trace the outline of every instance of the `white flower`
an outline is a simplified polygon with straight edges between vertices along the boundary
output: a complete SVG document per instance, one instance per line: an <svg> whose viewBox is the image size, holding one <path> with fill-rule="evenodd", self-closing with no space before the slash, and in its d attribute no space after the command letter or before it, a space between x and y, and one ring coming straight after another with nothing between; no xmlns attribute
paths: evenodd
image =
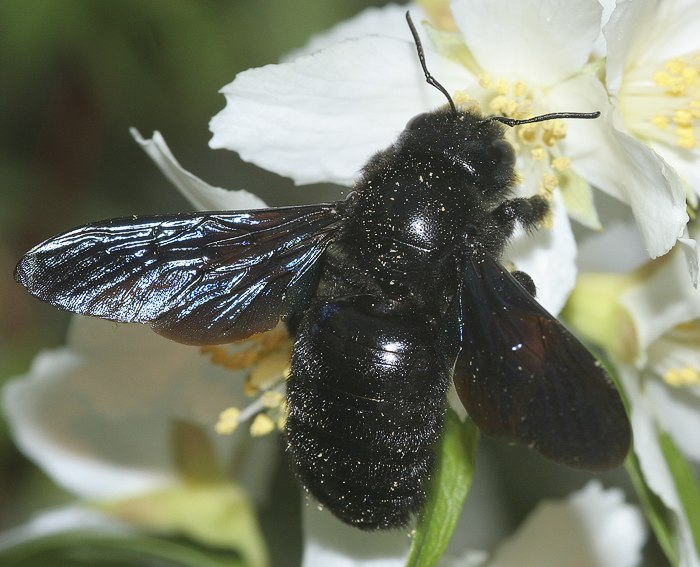
<svg viewBox="0 0 700 567"><path fill-rule="evenodd" d="M597 222L587 185L575 172L585 174L586 179L632 207L652 257L667 252L681 234L687 220L682 188L675 174L644 145L616 130L612 125L605 89L596 77L583 71L600 31L601 6L591 0L574 4L560 1L511 3L504 0L456 0L450 4L458 33L430 27L422 30L430 70L460 102L477 102L484 112L518 116L557 111L603 111L603 119L546 122L518 129L514 137L527 194L552 191L559 185L572 215L594 227ZM366 13L330 31L327 37L314 37L310 49L325 48L302 56L292 62L245 71L223 89L228 106L211 121L212 147L236 150L242 158L294 179L298 183L329 181L349 185L371 154L391 144L410 117L445 103L439 92L425 84L407 28L401 33L403 8L391 7ZM420 10L410 7L416 19L420 18Z"/></svg>
<svg viewBox="0 0 700 567"><path fill-rule="evenodd" d="M697 433L700 429L700 293L687 279L687 264L680 244L672 253L626 274L608 274L582 273L565 312L577 329L606 349L621 379L624 392L629 404L634 438L634 450L646 482L651 490L656 493L673 516L674 530L681 566L696 566L700 563L691 528L677 484L661 445L659 436L668 433L683 454L696 462L700 461Z"/></svg>
<svg viewBox="0 0 700 567"><path fill-rule="evenodd" d="M244 380L241 372L234 373L214 364L196 348L180 345L157 336L149 328L139 325L116 325L98 319L74 317L65 348L39 353L27 375L10 382L4 389L3 403L15 441L24 452L45 470L56 483L82 498L108 500L125 498L176 484L181 481L173 464L173 426L177 420L199 425L208 435L221 465L228 465L245 435L243 431L234 438L217 436L213 430L217 415L228 406L242 405ZM254 494L259 498L265 495L273 448L262 442L254 444L259 455L242 463Z"/></svg>
<svg viewBox="0 0 700 567"><path fill-rule="evenodd" d="M667 258L643 270L639 279L621 294L620 303L634 326L636 342L636 357L633 362L643 377L643 391L650 399L656 415L664 429L668 431L687 456L700 463L700 449L697 442L697 433L700 429L700 291L692 287L685 279L685 259L681 250L677 250Z"/></svg>
<svg viewBox="0 0 700 567"><path fill-rule="evenodd" d="M631 567L640 563L642 548L646 538L646 529L641 513L634 507L625 503L622 492L615 489L604 491L599 483L592 482L563 501L541 503L529 516L515 534L501 542L491 553L471 549L465 550L467 533L456 532L454 540L463 551L459 558L444 557L439 564L448 567L552 567L573 563L582 567ZM404 533L396 532L377 534L360 533L330 517L329 513L310 507L305 511L306 540L303 567L399 567L405 564L410 542Z"/></svg>
<svg viewBox="0 0 700 567"><path fill-rule="evenodd" d="M692 0L620 0L604 30L607 44L606 81L623 126L626 131L652 148L679 173L688 188L689 200L696 205L700 194L700 147L697 128L700 114L700 4Z"/></svg>
<svg viewBox="0 0 700 567"><path fill-rule="evenodd" d="M635 439L635 450L645 481L672 514L675 531L675 539L673 543L676 548L680 567L700 567L700 551L696 547L692 529L671 471L660 444L658 414L653 401L640 386L638 373L633 367L622 363L617 365L618 371L631 407L631 421ZM691 434L696 438L697 428Z"/></svg>

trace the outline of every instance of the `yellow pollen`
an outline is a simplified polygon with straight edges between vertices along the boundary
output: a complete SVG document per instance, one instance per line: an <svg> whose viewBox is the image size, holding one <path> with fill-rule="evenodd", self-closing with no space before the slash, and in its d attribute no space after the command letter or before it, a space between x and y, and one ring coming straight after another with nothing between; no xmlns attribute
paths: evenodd
<svg viewBox="0 0 700 567"><path fill-rule="evenodd" d="M519 98L526 96L528 92L528 88L525 82L520 81L516 81L513 86L512 91L514 95Z"/></svg>
<svg viewBox="0 0 700 567"><path fill-rule="evenodd" d="M686 365L685 367L668 369L662 379L668 384L675 387L684 387L700 385L700 372L696 369Z"/></svg>
<svg viewBox="0 0 700 567"><path fill-rule="evenodd" d="M666 62L665 67L671 74L676 75L681 74L685 66L685 65L682 59L676 58L677 59L672 59Z"/></svg>
<svg viewBox="0 0 700 567"><path fill-rule="evenodd" d="M508 81L502 78L497 80L495 87L496 92L499 94L503 95L507 94L510 89L510 85Z"/></svg>
<svg viewBox="0 0 700 567"><path fill-rule="evenodd" d="M479 102L473 99L466 91L462 90L457 90L452 94L452 98L455 105L462 108L466 110L473 110L479 113L481 112Z"/></svg>
<svg viewBox="0 0 700 567"><path fill-rule="evenodd" d="M272 390L264 393L261 398L261 401L264 407L271 409L279 408L281 404L284 399L284 394L280 393L282 392Z"/></svg>
<svg viewBox="0 0 700 567"><path fill-rule="evenodd" d="M536 140L538 129L538 124L526 124L518 128L518 136L522 142L528 144L532 143Z"/></svg>
<svg viewBox="0 0 700 567"><path fill-rule="evenodd" d="M694 131L692 127L682 128L677 129L677 142L679 146L685 149L694 149L698 146L698 142Z"/></svg>
<svg viewBox="0 0 700 567"><path fill-rule="evenodd" d="M220 435L230 435L236 430L240 422L239 420L241 411L238 408L230 407L221 412L215 427L215 431Z"/></svg>
<svg viewBox="0 0 700 567"><path fill-rule="evenodd" d="M278 430L283 431L285 428L287 419L289 415L289 408L285 398L280 405L280 411L279 415L277 419L277 426Z"/></svg>
<svg viewBox="0 0 700 567"><path fill-rule="evenodd" d="M670 122L669 118L665 116L658 115L653 117L652 117L651 121L655 126L662 130L667 128Z"/></svg>
<svg viewBox="0 0 700 567"><path fill-rule="evenodd" d="M557 176L552 173L544 173L542 181L542 188L546 194L551 194L554 190L559 184L559 180L558 180Z"/></svg>
<svg viewBox="0 0 700 567"><path fill-rule="evenodd" d="M566 137L567 128L565 123L561 120L553 120L542 123L542 140L545 145L552 146L560 140Z"/></svg>
<svg viewBox="0 0 700 567"><path fill-rule="evenodd" d="M563 157L558 157L552 160L551 165L554 170L561 172L563 172L569 169L571 165L571 159L567 157L561 156Z"/></svg>
<svg viewBox="0 0 700 567"><path fill-rule="evenodd" d="M482 74L479 78L479 83L482 88L487 89L491 88L492 84L493 84L493 80L489 74Z"/></svg>
<svg viewBox="0 0 700 567"><path fill-rule="evenodd" d="M275 422L267 415L263 413L259 413L254 419L250 427L250 434L254 437L258 437L266 435L270 433L275 430L276 426Z"/></svg>
<svg viewBox="0 0 700 567"><path fill-rule="evenodd" d="M673 119L674 123L681 127L688 127L692 126L693 116L691 111L687 110L677 110L674 114Z"/></svg>
<svg viewBox="0 0 700 567"><path fill-rule="evenodd" d="M231 345L204 346L200 348L201 353L210 357L212 363L232 371L247 371L246 380L244 386L244 394L251 396L256 395L262 390L268 390L283 380L291 358L292 342L284 326L280 325L271 331L255 335L242 343Z"/></svg>
<svg viewBox="0 0 700 567"><path fill-rule="evenodd" d="M659 70L653 74L654 82L668 98L668 111L648 118L653 125L660 130L667 130L671 122L675 127L675 143L683 148L692 149L698 146L697 135L695 131L696 122L700 117L700 51L692 55L672 59L666 62L663 69ZM667 137L663 139L671 144L672 139Z"/></svg>
<svg viewBox="0 0 700 567"><path fill-rule="evenodd" d="M218 365L223 365L228 358L228 354L225 348L221 346L217 345L207 345L200 347L201 354L206 354L210 355L211 360L213 364Z"/></svg>
<svg viewBox="0 0 700 567"><path fill-rule="evenodd" d="M542 161L545 159L546 153L544 149L539 146L532 149L531 153L533 160L538 161Z"/></svg>

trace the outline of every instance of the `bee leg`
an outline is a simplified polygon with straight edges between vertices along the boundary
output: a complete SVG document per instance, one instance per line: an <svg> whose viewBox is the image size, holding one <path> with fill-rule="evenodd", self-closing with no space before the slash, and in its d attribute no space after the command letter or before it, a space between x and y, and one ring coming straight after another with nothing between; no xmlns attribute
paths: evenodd
<svg viewBox="0 0 700 567"><path fill-rule="evenodd" d="M532 278L526 273L522 271L514 271L510 273L516 280L531 296L536 297L536 287L534 282Z"/></svg>
<svg viewBox="0 0 700 567"><path fill-rule="evenodd" d="M511 234L516 222L520 222L525 230L531 230L544 220L550 209L548 202L543 196L536 195L528 198L515 198L504 202L492 211L492 217L497 224L504 230Z"/></svg>

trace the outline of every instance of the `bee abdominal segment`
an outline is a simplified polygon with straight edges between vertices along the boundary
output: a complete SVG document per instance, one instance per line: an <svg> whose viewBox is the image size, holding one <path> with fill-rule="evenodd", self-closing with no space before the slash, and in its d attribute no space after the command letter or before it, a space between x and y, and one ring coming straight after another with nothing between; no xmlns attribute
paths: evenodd
<svg viewBox="0 0 700 567"><path fill-rule="evenodd" d="M430 329L403 318L376 318L359 297L319 303L307 310L298 330L288 387L290 413L286 423L287 446L293 468L301 483L318 501L345 522L363 529L382 529L405 526L420 508L425 498L423 483L433 469L433 447L442 432L448 374L436 360Z"/></svg>

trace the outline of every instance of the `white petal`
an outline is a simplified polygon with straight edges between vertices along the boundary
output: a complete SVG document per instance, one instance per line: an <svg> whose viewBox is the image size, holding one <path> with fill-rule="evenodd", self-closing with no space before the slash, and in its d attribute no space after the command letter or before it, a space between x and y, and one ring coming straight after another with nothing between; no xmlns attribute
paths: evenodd
<svg viewBox="0 0 700 567"><path fill-rule="evenodd" d="M641 562L641 550L646 538L646 530L642 515L636 508L625 503L623 492L617 489L604 490L599 482L594 481L562 502L548 502L540 504L519 529L515 535L504 542L496 551L488 567L514 567L518 566L557 567L567 564L574 564L579 567L633 567Z"/></svg>
<svg viewBox="0 0 700 567"><path fill-rule="evenodd" d="M513 262L518 270L522 270L532 277L536 285L538 301L551 313L555 315L562 309L574 286L577 272L576 261L577 250L570 223L559 192L555 192L552 204L554 218L552 230L542 229L529 236L519 229L506 253L507 258Z"/></svg>
<svg viewBox="0 0 700 567"><path fill-rule="evenodd" d="M679 151L678 147L670 146L655 142L649 142L650 147L664 159L677 173L686 186L686 194L689 204L696 208L700 197L700 153L696 150L695 152Z"/></svg>
<svg viewBox="0 0 700 567"><path fill-rule="evenodd" d="M409 533L399 530L391 531L365 532L343 523L326 510L319 510L316 504L307 500L303 505L304 535L304 553L302 563L303 567L403 567L406 563L410 544Z"/></svg>
<svg viewBox="0 0 700 567"><path fill-rule="evenodd" d="M513 2L509 0L456 0L451 4L456 23L464 36L466 44L484 71L496 78L502 77L508 80L518 79L539 85L552 85L579 71L587 61L600 30L601 6L593 0L581 0L575 3L558 0L546 0Z"/></svg>
<svg viewBox="0 0 700 567"><path fill-rule="evenodd" d="M76 317L73 321L68 347L38 355L28 375L14 380L5 387L3 400L12 433L20 449L46 471L57 484L80 496L92 499L110 499L126 497L162 487L177 480L171 453L172 420L185 420L199 425L207 431L222 463L227 463L248 432L241 431L229 438L213 434L213 427L220 411L229 406L243 406L242 377L214 365L194 347L183 346L155 335L148 327L134 324L117 326L97 319ZM266 491L271 470L269 454L243 466L254 468L254 496Z"/></svg>
<svg viewBox="0 0 700 567"><path fill-rule="evenodd" d="M136 129L132 128L130 132L136 141L151 158L163 173L173 184L193 205L199 211L241 210L267 208L263 200L246 190L229 190L209 185L184 169L175 159L160 133L156 130L151 139L145 140Z"/></svg>
<svg viewBox="0 0 700 567"><path fill-rule="evenodd" d="M604 27L608 22L615 8L616 4L616 0L598 0L602 7L601 26ZM604 35L602 29L594 44L593 52L596 59L604 58L607 53L607 47Z"/></svg>
<svg viewBox="0 0 700 567"><path fill-rule="evenodd" d="M613 114L607 101L607 96L601 84L593 76L581 76L553 88L550 96L554 104L571 104L574 111L585 108L603 111L598 120L571 120L567 122L566 153L572 160L572 167L593 185L614 197L630 205L642 233L649 255L653 258L667 253L682 234L688 219L685 204L685 192L678 176L655 152L637 140L619 130L613 123Z"/></svg>
<svg viewBox="0 0 700 567"><path fill-rule="evenodd" d="M661 65L669 59L696 51L700 46L700 36L697 23L700 19L700 4L694 0L627 0L619 1L604 31L607 42L608 57L606 67L606 79L613 95L619 90L625 69L631 66Z"/></svg>
<svg viewBox="0 0 700 567"><path fill-rule="evenodd" d="M638 268L649 261L649 256L644 247L643 238L628 206L621 202L599 191L595 199L596 207L600 212L600 219L604 229L600 231L580 231L575 235L578 247L578 266L581 271L588 272L626 273Z"/></svg>
<svg viewBox="0 0 700 567"><path fill-rule="evenodd" d="M692 460L700 463L700 445L697 438L697 434L700 429L700 398L689 388L673 388L664 384L657 379L653 379L646 382L646 390L658 412L659 419L663 426L669 433L682 452Z"/></svg>
<svg viewBox="0 0 700 567"><path fill-rule="evenodd" d="M210 125L213 135L210 146L237 151L243 159L293 179L300 184L327 181L350 185L371 155L391 144L411 117L445 103L444 97L435 89L426 84L412 42L371 36L358 40L349 40L286 64L272 65L243 72L222 90L227 100L227 107L213 118ZM474 79L462 67L428 52L427 56L432 73L451 91Z"/></svg>
<svg viewBox="0 0 700 567"><path fill-rule="evenodd" d="M685 256L678 250L672 254L640 283L632 287L621 296L620 302L632 318L638 343L638 351L644 356L652 342L677 325L700 317L700 291L693 286L688 275ZM642 365L645 361L642 357L637 363Z"/></svg>
<svg viewBox="0 0 700 567"><path fill-rule="evenodd" d="M693 535L679 497L672 477L658 441L657 432L657 424L654 418L654 411L649 401L639 387L639 377L635 369L627 365L619 364L617 366L631 409L630 418L634 435L634 449L647 485L658 495L666 507L670 509L676 519L677 541L680 564L684 567L700 567L698 552L695 548Z"/></svg>
<svg viewBox="0 0 700 567"><path fill-rule="evenodd" d="M417 24L425 17L422 9L414 4L404 5L389 4L381 7L369 7L353 17L338 24L323 32L313 36L302 48L285 55L282 61L290 61L300 56L315 52L348 39L359 38L369 35L376 35L403 40L410 39L410 33L405 17L406 10L410 10L413 21Z"/></svg>
<svg viewBox="0 0 700 567"><path fill-rule="evenodd" d="M692 285L697 288L698 284L698 278L700 271L700 247L698 241L695 239L684 237L678 239L678 244L681 248L685 256L688 270Z"/></svg>
<svg viewBox="0 0 700 567"><path fill-rule="evenodd" d="M25 524L7 531L0 535L0 551L13 546L28 543L37 538L50 536L77 530L107 532L115 534L125 534L133 533L134 529L122 522L107 516L92 508L76 505L71 505L64 507L42 512L34 517Z"/></svg>

